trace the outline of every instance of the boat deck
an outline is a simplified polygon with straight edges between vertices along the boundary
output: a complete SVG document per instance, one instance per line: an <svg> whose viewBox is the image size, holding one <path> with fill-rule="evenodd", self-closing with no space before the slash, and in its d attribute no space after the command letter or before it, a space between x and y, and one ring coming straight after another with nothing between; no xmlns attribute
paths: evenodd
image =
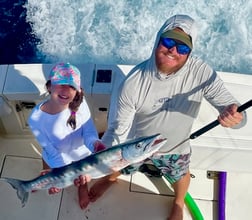
<svg viewBox="0 0 252 220"><path fill-rule="evenodd" d="M58 194L54 195L48 195L47 191L39 191L30 194L28 202L24 208L21 207L21 203L17 197L14 189L8 184L4 182L0 182L0 191L1 195L0 206L1 219L6 220L23 219L28 220L39 219L57 220L80 219L129 219L129 215L131 219L163 219L168 213L172 203L173 195L168 183L161 178L152 177L148 179L144 174L138 173L132 176L121 176L119 180L107 191L101 199L94 203L90 203L86 210L81 210L78 205L77 195L77 191L75 186L68 187ZM1 155L1 177L9 177L21 179L31 179L37 176L41 169L41 161L39 151L35 142L32 138L15 138L1 138ZM217 202L200 198L197 202L206 213L212 213L213 205ZM191 219L189 212L185 208L185 213L186 219ZM94 184L91 181L90 185Z"/></svg>
<svg viewBox="0 0 252 220"><path fill-rule="evenodd" d="M252 186L252 169L251 165L252 151L252 135L251 131L252 115L252 107L247 112L248 120L246 126L240 129L229 129L219 126L191 141L192 147L191 170L192 175L189 193L196 205L197 211L204 218L199 218L191 214L192 207L190 204L184 208L184 220L225 220L252 219L251 208ZM84 210L79 209L76 186L70 186L57 195L50 195L44 190L31 193L26 205L23 209L17 196L15 190L7 183L0 180L0 220L66 220L70 219L77 220L117 219L124 220L128 219L139 220L164 220L169 214L174 196L170 185L165 179L150 177L138 172L129 176L121 176L97 202L91 204ZM28 65L8 65L0 66L0 176L21 179L31 179L37 177L42 167L40 149L30 132L27 123L27 118L34 105L46 97L44 86L46 77L52 65L46 64L32 64ZM110 97L117 91L116 83L120 83L132 66L112 66L86 64L78 66L84 75L84 85L86 96L94 121L99 132L103 132L106 128ZM219 73L228 88L242 104L251 99L252 79L251 75L228 73ZM193 127L194 132L216 119L218 114L207 102L203 100L199 114ZM227 173L225 201L219 201L220 182L218 177L220 171ZM223 216L219 217L219 204L224 205ZM92 180L89 184L91 186L96 180Z"/></svg>
<svg viewBox="0 0 252 220"><path fill-rule="evenodd" d="M15 191L9 184L0 181L0 192L1 196L0 203L0 219L5 220L23 219L26 220L53 220L84 219L101 219L105 220L114 219L136 219L163 220L168 214L172 205L173 195L170 185L166 180L162 178L148 177L141 173L137 173L131 176L121 176L118 181L95 203L90 203L86 210L81 210L78 205L76 186L72 186L65 189L60 193L56 195L48 195L47 191L39 191L30 194L27 204L23 209L21 203L17 197ZM0 138L1 147L0 151L1 177L10 177L22 179L30 179L36 177L41 169L41 161L38 146L32 137L13 137L11 138ZM252 173L228 173L226 207L226 219L247 219L250 214L250 199L252 196L251 184L252 184ZM198 206L205 220L213 220L218 219L218 180L205 171L201 170L192 170L191 186L189 192ZM184 207L185 220L193 219L187 207ZM91 186L94 181L92 181L88 184Z"/></svg>

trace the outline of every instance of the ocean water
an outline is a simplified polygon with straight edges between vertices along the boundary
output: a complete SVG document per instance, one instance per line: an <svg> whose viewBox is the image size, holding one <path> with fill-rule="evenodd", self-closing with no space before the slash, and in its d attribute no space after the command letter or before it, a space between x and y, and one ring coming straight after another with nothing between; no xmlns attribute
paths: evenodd
<svg viewBox="0 0 252 220"><path fill-rule="evenodd" d="M120 0L116 1L112 0L22 0L0 0L1 11L0 16L0 63L48 63L61 61L77 63L122 64L137 64L150 56L156 33L167 18L177 13L188 14L198 22L198 37L193 53L205 60L217 70L222 71L252 74L252 0L196 0L192 1L184 0Z"/></svg>

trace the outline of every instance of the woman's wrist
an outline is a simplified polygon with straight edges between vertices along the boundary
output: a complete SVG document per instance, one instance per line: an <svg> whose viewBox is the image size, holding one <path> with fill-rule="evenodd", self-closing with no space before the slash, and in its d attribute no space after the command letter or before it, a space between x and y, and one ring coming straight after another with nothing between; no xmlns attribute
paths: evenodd
<svg viewBox="0 0 252 220"><path fill-rule="evenodd" d="M95 153L100 151L106 149L106 147L101 141L97 140L94 142L94 151Z"/></svg>
<svg viewBox="0 0 252 220"><path fill-rule="evenodd" d="M42 176L46 174L52 170L49 168L47 169L42 169L40 172L40 176Z"/></svg>

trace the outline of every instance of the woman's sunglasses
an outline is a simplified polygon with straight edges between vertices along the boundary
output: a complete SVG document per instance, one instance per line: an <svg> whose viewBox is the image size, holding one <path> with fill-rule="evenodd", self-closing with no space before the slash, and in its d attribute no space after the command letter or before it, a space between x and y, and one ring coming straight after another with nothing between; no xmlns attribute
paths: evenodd
<svg viewBox="0 0 252 220"><path fill-rule="evenodd" d="M191 49L185 44L179 43L173 39L169 38L161 38L160 40L163 46L164 46L169 49L174 48L172 47L176 46L177 52L180 54L185 55L190 53L191 51Z"/></svg>

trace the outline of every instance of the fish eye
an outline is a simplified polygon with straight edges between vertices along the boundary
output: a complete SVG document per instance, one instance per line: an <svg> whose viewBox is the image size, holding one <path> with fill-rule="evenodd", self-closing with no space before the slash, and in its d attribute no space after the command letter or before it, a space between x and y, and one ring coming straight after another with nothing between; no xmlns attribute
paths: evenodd
<svg viewBox="0 0 252 220"><path fill-rule="evenodd" d="M141 144L139 142L136 146L137 149L141 148Z"/></svg>

